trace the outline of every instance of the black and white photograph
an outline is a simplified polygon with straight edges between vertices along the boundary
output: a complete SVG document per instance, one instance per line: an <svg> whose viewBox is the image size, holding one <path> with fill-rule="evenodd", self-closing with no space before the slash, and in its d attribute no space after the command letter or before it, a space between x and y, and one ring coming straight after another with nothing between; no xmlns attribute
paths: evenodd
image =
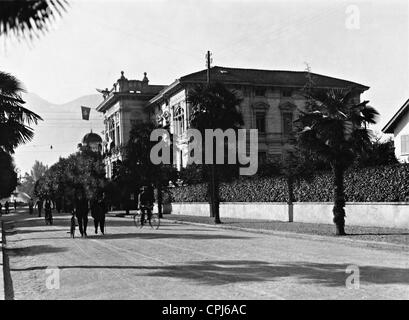
<svg viewBox="0 0 409 320"><path fill-rule="evenodd" d="M143 310L142 299L149 314L167 319L256 319L254 303L290 300L409 300L409 1L403 0L9 0L0 0L0 300L133 300Z"/></svg>

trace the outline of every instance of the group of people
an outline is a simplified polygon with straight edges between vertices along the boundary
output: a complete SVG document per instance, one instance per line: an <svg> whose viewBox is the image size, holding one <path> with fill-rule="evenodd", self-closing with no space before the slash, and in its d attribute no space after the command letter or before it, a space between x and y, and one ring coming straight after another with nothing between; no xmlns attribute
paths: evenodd
<svg viewBox="0 0 409 320"><path fill-rule="evenodd" d="M90 201L87 198L84 191L77 191L72 209L71 225L70 229L71 237L75 237L75 231L77 224L82 238L87 236L88 215L90 211L94 222L95 234L98 234L98 227L103 235L105 232L105 217L109 210L109 207L105 192L99 192L97 197ZM143 224L145 215L148 214L148 220L150 221L154 199L153 189L149 187L142 187L138 199L138 207L142 212L142 219L141 223ZM52 225L52 210L57 208L49 198L46 199L39 199L34 203L33 199L30 199L28 203L30 216L34 213L34 208L37 207L38 213L38 217L40 217L44 208L46 222ZM5 204L5 214L9 213L9 203L8 200ZM0 215L2 212L2 205L0 202ZM14 207L16 211L16 201L14 201Z"/></svg>
<svg viewBox="0 0 409 320"><path fill-rule="evenodd" d="M5 214L9 214L10 212L10 205L9 201L6 201L4 205L5 212L4 212ZM0 203L0 215L2 215L3 214L3 206L1 202ZM15 213L17 209L17 202L18 201L14 200L14 209Z"/></svg>
<svg viewBox="0 0 409 320"><path fill-rule="evenodd" d="M98 227L103 235L105 232L105 217L108 212L108 204L105 192L100 193L96 198L91 201L88 201L83 192L78 192L75 201L74 209L72 212L71 225L70 234L71 232L71 237L75 238L75 228L78 222L79 231L80 231L81 237L87 237L88 214L91 210L91 215L94 221L95 233L96 235L98 232Z"/></svg>
<svg viewBox="0 0 409 320"><path fill-rule="evenodd" d="M35 205L33 199L30 199L28 203L29 209L29 213L31 216L34 212L34 207L37 207L38 213L38 217L41 217L41 214L44 207L45 220L52 224L52 211L54 207L53 203L48 197L45 201L42 199L38 199Z"/></svg>

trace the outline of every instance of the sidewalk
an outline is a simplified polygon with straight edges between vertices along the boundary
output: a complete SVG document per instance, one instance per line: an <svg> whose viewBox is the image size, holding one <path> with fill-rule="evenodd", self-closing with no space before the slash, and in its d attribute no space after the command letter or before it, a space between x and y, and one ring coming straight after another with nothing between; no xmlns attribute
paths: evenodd
<svg viewBox="0 0 409 320"><path fill-rule="evenodd" d="M3 234L2 223L0 223L0 241L1 245L0 256L0 300L4 300L4 293L5 291L4 286L4 282L3 263L3 252L2 254L3 248Z"/></svg>
<svg viewBox="0 0 409 320"><path fill-rule="evenodd" d="M251 232L271 234L277 236L308 239L313 239L319 241L340 242L352 245L376 248L396 250L404 250L409 251L409 230L405 229L398 229L373 227L349 226L346 220L346 228L347 236L339 237L334 236L334 225L276 221L268 220L257 220L230 218L225 218L221 217L222 224L216 225L213 218L209 217L181 215L164 214L162 221L173 223L179 223L199 225L210 227ZM125 211L113 211L108 214L112 216L126 217ZM134 214L137 211L130 211L130 215Z"/></svg>

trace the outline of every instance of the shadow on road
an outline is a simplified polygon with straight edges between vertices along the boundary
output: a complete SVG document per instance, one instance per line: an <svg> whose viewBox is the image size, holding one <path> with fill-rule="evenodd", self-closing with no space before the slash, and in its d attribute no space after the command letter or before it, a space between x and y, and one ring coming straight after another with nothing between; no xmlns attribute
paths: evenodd
<svg viewBox="0 0 409 320"><path fill-rule="evenodd" d="M392 233L347 233L347 236L404 236L409 235L409 231L408 233L403 232L401 233L394 233L390 232Z"/></svg>
<svg viewBox="0 0 409 320"><path fill-rule="evenodd" d="M124 269L144 271L148 271L148 275L144 272L136 275L144 276L177 278L196 282L208 285L223 285L228 283L249 282L259 282L272 281L288 277L293 277L305 283L318 284L333 287L345 287L345 281L349 274L345 272L347 265L339 264L299 262L279 264L275 265L264 261L242 260L232 261L228 260L216 260L214 261L199 261L180 265L162 266L130 266L112 265L102 266L98 265L58 266L59 269ZM409 275L407 269L372 266L359 266L361 283L376 284L409 284ZM22 271L42 270L47 268L47 266L35 266L26 268L13 268L12 271Z"/></svg>
<svg viewBox="0 0 409 320"><path fill-rule="evenodd" d="M96 239L125 239L129 238L150 239L178 239L201 240L224 239L251 239L251 237L233 236L218 234L213 234L193 233L189 234L173 233L160 233L160 230L153 233L138 233L137 231L134 233L120 233L116 234L96 235L89 238Z"/></svg>
<svg viewBox="0 0 409 320"><path fill-rule="evenodd" d="M32 245L34 246L29 246L18 248L7 248L6 250L9 256L29 256L45 254L63 252L69 250L65 248L54 247L49 245Z"/></svg>
<svg viewBox="0 0 409 320"><path fill-rule="evenodd" d="M248 236L231 236L219 234L192 233L191 234L171 233L161 233L159 229L152 233L140 232L139 233L137 229L134 233L116 233L101 235L94 235L90 234L90 229L88 232L88 237L85 239L80 238L78 231L76 233L76 238L71 240L70 239L70 235L66 232L67 236L57 237L52 236L50 237L44 237L27 238L23 239L24 241L31 240L43 240L66 239L69 241L75 241L78 239L85 241L93 239L96 240L105 240L128 239L145 239L149 240L158 239L178 239L201 240L234 239L240 239L244 240L253 238Z"/></svg>
<svg viewBox="0 0 409 320"><path fill-rule="evenodd" d="M68 228L55 228L53 229L42 229L40 230L36 229L32 229L14 230L12 231L7 233L7 235L24 234L36 233L45 232L65 231L67 231Z"/></svg>

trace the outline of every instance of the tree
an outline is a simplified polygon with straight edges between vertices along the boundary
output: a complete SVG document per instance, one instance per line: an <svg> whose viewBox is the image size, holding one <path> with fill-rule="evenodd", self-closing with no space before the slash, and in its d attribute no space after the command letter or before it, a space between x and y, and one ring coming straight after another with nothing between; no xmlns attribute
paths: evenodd
<svg viewBox="0 0 409 320"><path fill-rule="evenodd" d="M34 190L35 182L36 182L32 177L31 175L30 175L26 172L19 183L18 190L27 194L31 197L34 195Z"/></svg>
<svg viewBox="0 0 409 320"><path fill-rule="evenodd" d="M9 196L13 191L16 187L18 182L17 175L13 161L12 157L7 153L0 149L0 199Z"/></svg>
<svg viewBox="0 0 409 320"><path fill-rule="evenodd" d="M23 91L22 85L18 79L11 75L0 71L0 151L1 155L0 164L0 177L2 177L2 190L11 190L7 196L13 191L16 186L14 176L9 170L15 170L11 156L18 145L25 143L31 140L34 133L30 125L37 122L41 117L27 109L23 107L24 101L20 98Z"/></svg>
<svg viewBox="0 0 409 320"><path fill-rule="evenodd" d="M389 139L385 141L381 141L381 137L377 136L370 140L369 145L365 148L365 152L359 154L355 161L354 165L357 167L362 167L379 166L390 165L399 163L396 157L394 143L392 139Z"/></svg>
<svg viewBox="0 0 409 320"><path fill-rule="evenodd" d="M48 166L43 164L41 161L36 160L32 168L30 173L34 181L37 181L40 177L44 175L48 169Z"/></svg>
<svg viewBox="0 0 409 320"><path fill-rule="evenodd" d="M19 145L29 141L33 138L34 132L30 125L35 124L42 119L39 115L23 107L24 102L21 98L21 94L24 90L20 81L12 75L0 71L0 149L8 153L14 153L14 149Z"/></svg>
<svg viewBox="0 0 409 320"><path fill-rule="evenodd" d="M66 10L67 6L67 0L32 0L28 1L14 0L9 0L7 1L0 1L0 35L8 36L13 35L18 39L28 37L31 39L35 36L38 37L40 33L48 30L50 24L56 17L61 16L62 12Z"/></svg>
<svg viewBox="0 0 409 320"><path fill-rule="evenodd" d="M15 149L18 145L30 141L33 137L34 132L30 126L32 123L36 124L38 120L42 120L40 116L23 107L24 102L21 97L23 90L22 84L13 76L7 73L0 71L0 151L1 155L0 164L0 175L2 178L1 186L2 192L11 188L15 184L14 174L10 173L10 168L14 168L11 157L4 154L13 154ZM12 34L19 39L27 36L31 39L33 36L37 36L48 29L49 23L66 8L67 0L37 0L29 1L12 0L8 1L0 1L0 35L10 36Z"/></svg>
<svg viewBox="0 0 409 320"><path fill-rule="evenodd" d="M26 172L24 176L22 178L18 187L19 191L25 192L27 194L31 197L35 196L34 195L34 191L35 183L47 172L48 168L48 166L37 160L36 160L30 172L30 174Z"/></svg>
<svg viewBox="0 0 409 320"><path fill-rule="evenodd" d="M333 173L333 198L334 202L333 213L333 220L336 227L336 235L345 235L345 202L344 187L343 183L345 170L352 165L354 160L358 155L363 153L369 144L371 135L367 125L376 123L376 117L379 113L373 108L368 105L369 101L364 101L360 103L355 103L353 99L358 93L353 89L342 89L320 90L313 89L304 91L308 101L305 111L301 111L301 116L296 121L302 126L298 136L300 146L309 151L330 165Z"/></svg>
<svg viewBox="0 0 409 320"><path fill-rule="evenodd" d="M62 203L66 208L72 206L76 192L81 190L90 201L101 193L106 187L105 168L100 154L87 150L80 151L65 158L60 158L58 162L51 166L41 178L35 183L34 194L40 198L50 198L57 202Z"/></svg>
<svg viewBox="0 0 409 320"><path fill-rule="evenodd" d="M282 158L279 164L279 171L281 175L285 177L287 184L287 191L288 195L287 199L287 203L291 206L295 200L294 191L294 183L298 182L301 180L305 180L309 181L312 177L313 173L313 162L311 158L301 149L294 143L287 143L283 148ZM290 214L290 219L292 222L292 211Z"/></svg>
<svg viewBox="0 0 409 320"><path fill-rule="evenodd" d="M124 158L114 176L113 181L115 185L113 189L122 193L120 202L129 201L130 193L136 195L141 186L148 185L153 185L157 190L157 195L159 214L160 216L162 212L162 193L167 189L170 180L176 182L177 178L177 170L171 165L166 165L162 164L158 165L152 163L150 156L151 149L157 143L150 140L150 136L153 130L158 129L159 126L151 122L143 122L133 125L131 130L129 139L124 148Z"/></svg>
<svg viewBox="0 0 409 320"><path fill-rule="evenodd" d="M190 119L190 123L191 127L197 129L201 132L203 138L205 129L221 129L223 130L232 129L236 130L243 125L243 120L241 114L238 109L241 101L234 92L230 91L225 85L219 82L204 85L198 84L188 93L187 101L191 104L192 108ZM218 188L219 184L216 163L215 159L216 155L215 148L217 147L213 143L213 163L207 167L208 186L209 192L209 201L211 208L211 216L215 218L215 223L221 223L219 212L219 199Z"/></svg>

